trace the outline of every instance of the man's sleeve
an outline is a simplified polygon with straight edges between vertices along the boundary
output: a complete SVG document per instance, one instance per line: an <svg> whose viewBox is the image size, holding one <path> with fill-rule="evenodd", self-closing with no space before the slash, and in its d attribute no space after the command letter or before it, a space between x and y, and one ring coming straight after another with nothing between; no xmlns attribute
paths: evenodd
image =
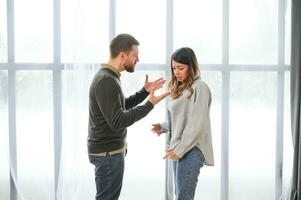
<svg viewBox="0 0 301 200"><path fill-rule="evenodd" d="M94 90L96 98L97 103L107 123L112 130L116 131L121 130L131 125L135 122L141 119L147 115L153 108L153 106L150 102L146 102L144 105L138 106L132 109L124 110L122 106L121 90L117 82L112 78L108 77L103 79L96 85Z"/></svg>
<svg viewBox="0 0 301 200"><path fill-rule="evenodd" d="M145 98L150 94L145 90L144 86L140 91L136 92L135 94L130 96L125 99L125 106L126 110L127 110L136 106L145 100Z"/></svg>

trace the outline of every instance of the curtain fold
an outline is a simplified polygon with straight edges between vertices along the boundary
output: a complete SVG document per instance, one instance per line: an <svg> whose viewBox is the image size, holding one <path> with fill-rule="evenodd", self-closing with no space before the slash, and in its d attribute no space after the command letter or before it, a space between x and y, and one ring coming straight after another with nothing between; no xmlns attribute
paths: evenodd
<svg viewBox="0 0 301 200"><path fill-rule="evenodd" d="M63 78L63 115L62 145L59 178L57 192L57 200L79 200L86 199L87 196L94 196L95 190L93 171L93 167L89 164L86 144L88 125L88 95L90 83L95 71L99 66L78 63L66 66L62 76Z"/></svg>
<svg viewBox="0 0 301 200"><path fill-rule="evenodd" d="M301 64L301 6L301 0L292 0L292 14L291 51L291 123L292 135L294 150L293 168L292 177L291 190L289 200L301 200L301 139L300 135L301 121Z"/></svg>
<svg viewBox="0 0 301 200"><path fill-rule="evenodd" d="M62 141L60 161L60 166L57 191L56 192L56 200L78 200L87 199L87 196L93 197L96 191L94 181L93 166L89 163L87 151L88 121L88 106L89 89L91 81L94 75L99 68L99 64L90 64L90 55L96 50L90 48L89 44L91 30L87 26L90 22L89 12L92 12L88 7L92 1L76 0L75 2L75 19L72 27L73 31L70 36L73 48L69 52L72 62L71 64L66 64L62 73Z"/></svg>

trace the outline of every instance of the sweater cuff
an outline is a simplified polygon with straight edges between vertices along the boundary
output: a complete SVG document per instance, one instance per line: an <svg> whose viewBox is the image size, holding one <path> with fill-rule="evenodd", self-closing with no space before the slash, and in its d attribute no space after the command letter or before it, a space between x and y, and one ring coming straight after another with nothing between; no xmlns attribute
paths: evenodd
<svg viewBox="0 0 301 200"><path fill-rule="evenodd" d="M180 158L182 158L183 157L185 153L183 147L181 145L177 145L179 146L176 146L173 150L176 155Z"/></svg>
<svg viewBox="0 0 301 200"><path fill-rule="evenodd" d="M140 91L144 94L147 95L151 94L143 87Z"/></svg>
<svg viewBox="0 0 301 200"><path fill-rule="evenodd" d="M150 108L150 110L154 108L154 105L149 101L148 101L144 104L148 107L146 108Z"/></svg>
<svg viewBox="0 0 301 200"><path fill-rule="evenodd" d="M164 123L160 123L161 131L161 133L165 133L169 131L169 123L167 122L162 122Z"/></svg>

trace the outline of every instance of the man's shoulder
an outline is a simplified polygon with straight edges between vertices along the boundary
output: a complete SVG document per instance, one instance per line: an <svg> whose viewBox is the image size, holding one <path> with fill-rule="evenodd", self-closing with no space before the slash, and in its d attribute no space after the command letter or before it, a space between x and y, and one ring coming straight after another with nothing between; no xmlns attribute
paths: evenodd
<svg viewBox="0 0 301 200"><path fill-rule="evenodd" d="M117 78L110 72L111 71L104 68L100 69L95 75L93 81L97 83L100 82L105 81L109 81L118 82Z"/></svg>
<svg viewBox="0 0 301 200"><path fill-rule="evenodd" d="M120 90L120 85L118 79L113 75L105 71L107 70L103 69L100 69L95 75L93 80L92 83L93 88L94 88L97 90L108 89L112 90L115 88L118 90Z"/></svg>

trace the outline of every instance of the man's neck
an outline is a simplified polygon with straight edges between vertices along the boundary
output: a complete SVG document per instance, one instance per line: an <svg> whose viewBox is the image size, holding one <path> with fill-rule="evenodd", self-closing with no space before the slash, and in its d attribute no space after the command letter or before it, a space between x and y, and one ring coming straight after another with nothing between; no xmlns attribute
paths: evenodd
<svg viewBox="0 0 301 200"><path fill-rule="evenodd" d="M120 60L116 59L110 59L107 64L114 68L115 69L120 72L124 71L124 69Z"/></svg>

